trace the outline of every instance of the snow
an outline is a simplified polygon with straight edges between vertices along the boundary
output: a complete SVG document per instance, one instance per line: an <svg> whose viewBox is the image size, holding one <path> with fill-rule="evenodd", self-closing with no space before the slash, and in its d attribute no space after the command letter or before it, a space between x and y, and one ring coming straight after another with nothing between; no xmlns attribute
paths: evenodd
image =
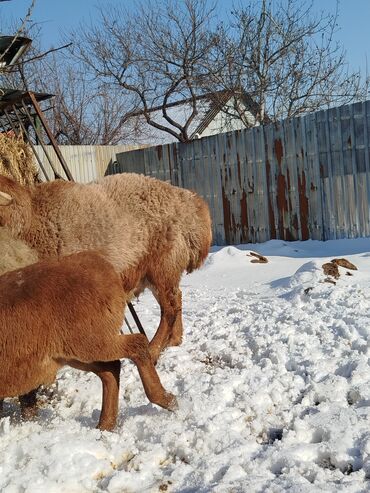
<svg viewBox="0 0 370 493"><path fill-rule="evenodd" d="M96 376L66 368L59 375L58 390L50 400L46 396L37 420L29 422L20 421L17 400L7 400L0 424L0 489L1 493L166 492L233 492L365 492L370 490L370 239L294 242L271 241L264 244L214 248L202 269L182 279L185 337L182 346L166 350L158 363L158 371L165 387L179 397L179 411L171 413L148 403L135 368L128 360L122 364L120 410L117 428L112 433L95 430L101 403L100 384ZM159 308L150 293L144 293L135 307L151 336L159 320ZM344 257L359 268L350 277L342 266L336 285L326 282L321 266L335 257ZM267 256L268 264L251 263L250 250Z"/></svg>

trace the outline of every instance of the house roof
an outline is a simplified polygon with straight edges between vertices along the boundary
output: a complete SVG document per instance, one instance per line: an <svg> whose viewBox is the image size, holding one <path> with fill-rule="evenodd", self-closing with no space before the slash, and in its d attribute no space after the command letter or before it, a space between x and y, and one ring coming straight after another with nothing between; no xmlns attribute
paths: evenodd
<svg viewBox="0 0 370 493"><path fill-rule="evenodd" d="M203 95L197 96L197 114L189 125L188 133L191 139L195 138L198 134L200 137L213 121L221 110L226 105L233 95L230 91L225 90L215 93L208 93ZM155 145L174 142L178 139L169 133L156 128L146 123L144 115L144 111L139 111L132 114L129 120L141 121L136 137L136 143L145 143ZM189 98L166 104L167 115L181 125L185 125L192 112L192 98ZM156 122L164 126L171 128L177 133L178 129L170 124L163 115L162 106L157 106L149 109L152 119ZM243 93L242 98L243 103L246 108L252 115L256 115L256 105L252 99L248 94Z"/></svg>

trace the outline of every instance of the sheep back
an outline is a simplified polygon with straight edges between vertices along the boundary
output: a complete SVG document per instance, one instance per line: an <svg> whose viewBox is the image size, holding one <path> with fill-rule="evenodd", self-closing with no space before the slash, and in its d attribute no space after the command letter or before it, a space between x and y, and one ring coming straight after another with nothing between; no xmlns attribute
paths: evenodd
<svg viewBox="0 0 370 493"><path fill-rule="evenodd" d="M118 271L134 266L141 255L142 239L125 214L117 210L114 203L106 197L100 187L93 183L87 185L59 180L47 183L41 183L33 187L25 188L6 178L0 176L0 189L14 197L14 203L7 206L1 207L1 223L11 229L13 234L23 239L32 247L38 250L40 258L58 257L89 249L100 250Z"/></svg>
<svg viewBox="0 0 370 493"><path fill-rule="evenodd" d="M125 173L119 175L109 176L87 185L57 180L49 183L42 183L26 189L6 178L0 176L0 190L15 197L14 203L0 208L0 222L8 227L32 247L36 248L41 258L56 257L92 248L101 251L119 272L136 270L138 266L144 274L150 262L165 265L178 276L185 270L190 272L201 265L207 255L211 241L211 223L208 205L194 192L177 187L156 179L132 173Z"/></svg>
<svg viewBox="0 0 370 493"><path fill-rule="evenodd" d="M203 199L194 192L178 187L157 179L134 173L124 173L105 177L98 182L105 193L116 205L117 209L126 211L135 225L136 230L140 232L145 241L143 251L147 254L156 258L165 258L168 262L172 262L175 270L190 271L200 267L208 253L212 238L210 213L208 206Z"/></svg>

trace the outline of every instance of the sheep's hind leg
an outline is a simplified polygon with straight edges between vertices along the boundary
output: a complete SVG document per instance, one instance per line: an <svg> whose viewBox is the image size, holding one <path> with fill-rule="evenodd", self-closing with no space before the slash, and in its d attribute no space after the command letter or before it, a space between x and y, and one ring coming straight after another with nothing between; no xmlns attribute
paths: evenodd
<svg viewBox="0 0 370 493"><path fill-rule="evenodd" d="M150 353L154 364L156 364L161 352L167 347L181 344L183 331L182 322L182 315L181 292L179 288L161 289L157 285L155 291L153 288L153 293L157 300L161 308L161 318L159 326L155 335L150 343Z"/></svg>
<svg viewBox="0 0 370 493"><path fill-rule="evenodd" d="M182 311L182 294L180 289L177 289L175 296L175 318L170 335L169 342L168 340L167 346L178 346L182 343L183 335Z"/></svg>
<svg viewBox="0 0 370 493"><path fill-rule="evenodd" d="M36 395L37 393L37 389L25 395L19 396L20 408L21 406L21 412L23 419L29 419L34 417L37 413L37 399ZM3 411L4 400L0 398L0 415Z"/></svg>
<svg viewBox="0 0 370 493"><path fill-rule="evenodd" d="M119 382L121 365L119 360L102 362L98 361L90 363L84 363L76 360L66 361L69 366L80 370L94 373L101 379L102 385L102 407L98 425L96 426L102 430L112 430L115 426L118 413Z"/></svg>

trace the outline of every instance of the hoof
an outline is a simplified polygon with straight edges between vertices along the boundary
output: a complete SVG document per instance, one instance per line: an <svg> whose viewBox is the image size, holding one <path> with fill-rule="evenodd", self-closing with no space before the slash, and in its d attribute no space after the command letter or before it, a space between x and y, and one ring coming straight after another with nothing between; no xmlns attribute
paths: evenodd
<svg viewBox="0 0 370 493"><path fill-rule="evenodd" d="M36 406L30 406L28 407L22 408L21 413L22 420L29 421L36 419L38 412L38 407Z"/></svg>
<svg viewBox="0 0 370 493"><path fill-rule="evenodd" d="M179 408L177 399L173 394L166 392L165 397L165 403L162 407L170 411L175 411Z"/></svg>

